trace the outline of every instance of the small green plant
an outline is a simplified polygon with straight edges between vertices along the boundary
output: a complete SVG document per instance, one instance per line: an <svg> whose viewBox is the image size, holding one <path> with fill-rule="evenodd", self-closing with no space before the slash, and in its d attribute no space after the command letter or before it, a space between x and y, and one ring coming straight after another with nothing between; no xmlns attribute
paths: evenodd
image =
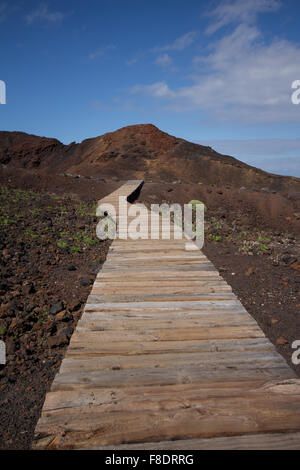
<svg viewBox="0 0 300 470"><path fill-rule="evenodd" d="M207 238L216 243L216 242L220 242L222 239L223 238L219 235L217 235L209 234L207 237Z"/></svg>
<svg viewBox="0 0 300 470"><path fill-rule="evenodd" d="M247 237L248 233L247 231L241 231L237 237L239 239L243 239L241 238Z"/></svg>
<svg viewBox="0 0 300 470"><path fill-rule="evenodd" d="M0 216L0 224L6 226L10 224L15 224L17 221L9 217L8 214L4 213L4 214Z"/></svg>
<svg viewBox="0 0 300 470"><path fill-rule="evenodd" d="M81 204L82 205L77 206L75 210L78 215L85 215L87 214L87 210L85 206Z"/></svg>
<svg viewBox="0 0 300 470"><path fill-rule="evenodd" d="M258 240L260 242L264 242L268 243L271 242L271 239L267 237L259 237Z"/></svg>
<svg viewBox="0 0 300 470"><path fill-rule="evenodd" d="M61 248L66 248L68 246L67 242L62 241L64 240L60 240L57 242L57 246Z"/></svg>
<svg viewBox="0 0 300 470"><path fill-rule="evenodd" d="M79 240L81 238L81 234L79 233L77 233L72 236L73 240Z"/></svg>
<svg viewBox="0 0 300 470"><path fill-rule="evenodd" d="M269 249L269 247L265 246L267 245L261 244L258 248L262 251L268 251Z"/></svg>
<svg viewBox="0 0 300 470"><path fill-rule="evenodd" d="M42 324L46 322L49 316L49 314L46 310L44 313L43 311L40 315L36 314L36 316L38 319L38 323Z"/></svg>
<svg viewBox="0 0 300 470"><path fill-rule="evenodd" d="M35 215L41 212L41 209L37 209L39 208L30 210L31 215Z"/></svg>
<svg viewBox="0 0 300 470"><path fill-rule="evenodd" d="M39 235L37 234L32 233L28 228L24 233L25 235L26 236L31 238L34 239L38 238Z"/></svg>
<svg viewBox="0 0 300 470"><path fill-rule="evenodd" d="M90 245L94 242L93 241L92 239L88 237L84 237L83 240L84 243L88 245Z"/></svg>
<svg viewBox="0 0 300 470"><path fill-rule="evenodd" d="M80 252L81 250L81 248L76 246L72 246L71 249L72 252Z"/></svg>

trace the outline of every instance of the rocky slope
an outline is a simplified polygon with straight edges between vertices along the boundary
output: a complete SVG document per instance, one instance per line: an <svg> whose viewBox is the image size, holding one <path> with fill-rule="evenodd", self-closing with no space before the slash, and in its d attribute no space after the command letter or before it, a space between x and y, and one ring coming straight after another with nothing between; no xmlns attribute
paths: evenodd
<svg viewBox="0 0 300 470"><path fill-rule="evenodd" d="M30 169L45 173L56 174L66 173L87 176L100 176L106 178L118 178L122 180L137 178L144 179L149 182L170 182L179 180L187 183L227 185L233 188L262 189L270 191L287 191L293 193L300 192L300 178L280 176L271 174L245 164L232 157L219 154L211 148L192 143L169 135L150 124L126 126L114 132L108 133L98 137L85 140L79 144L73 143L65 145L56 140L15 132L0 132L0 163L9 167L16 167Z"/></svg>
<svg viewBox="0 0 300 470"><path fill-rule="evenodd" d="M78 321L96 275L105 259L109 244L108 240L100 242L96 236L95 229L98 220L95 216L95 201L83 201L77 198L62 197L52 194L22 190L0 185L0 339L6 343L7 361L6 365L0 365L0 449L20 449L29 448L45 396L60 365L63 355Z"/></svg>

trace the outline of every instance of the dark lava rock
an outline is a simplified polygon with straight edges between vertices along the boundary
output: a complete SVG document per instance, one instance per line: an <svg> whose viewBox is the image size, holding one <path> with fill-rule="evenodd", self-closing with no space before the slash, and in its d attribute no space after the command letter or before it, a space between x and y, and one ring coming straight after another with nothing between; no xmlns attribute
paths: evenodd
<svg viewBox="0 0 300 470"><path fill-rule="evenodd" d="M100 269L100 268L102 264L97 262L98 263L92 263L89 265L89 269L93 274L97 274Z"/></svg>
<svg viewBox="0 0 300 470"><path fill-rule="evenodd" d="M1 282L0 285L0 291L2 291L4 293L9 290L9 286L10 287L8 283L6 282Z"/></svg>
<svg viewBox="0 0 300 470"><path fill-rule="evenodd" d="M23 286L23 294L27 295L31 294L36 293L36 291L35 287L33 283L28 283L28 284Z"/></svg>
<svg viewBox="0 0 300 470"><path fill-rule="evenodd" d="M50 309L50 314L55 315L60 312L64 309L64 305L62 301L61 301L57 302L58 303L52 305Z"/></svg>
<svg viewBox="0 0 300 470"><path fill-rule="evenodd" d="M59 331L59 336L61 336L62 335L67 337L68 339L68 341L71 337L73 333L74 329L73 327L67 326L69 327L65 327Z"/></svg>
<svg viewBox="0 0 300 470"><path fill-rule="evenodd" d="M67 268L68 271L73 271L77 270L77 267L75 265L71 264L72 265L68 265Z"/></svg>
<svg viewBox="0 0 300 470"><path fill-rule="evenodd" d="M50 348L54 348L62 346L68 344L69 339L68 338L68 337L60 332L58 335L51 337L49 337L47 341L48 345Z"/></svg>
<svg viewBox="0 0 300 470"><path fill-rule="evenodd" d="M83 278L80 280L80 284L85 287L89 286L90 285L93 283L93 279L91 278Z"/></svg>
<svg viewBox="0 0 300 470"><path fill-rule="evenodd" d="M81 302L75 301L74 301L70 303L68 307L70 311L77 311L79 310L81 306Z"/></svg>
<svg viewBox="0 0 300 470"><path fill-rule="evenodd" d="M62 311L56 315L56 319L57 321L68 322L73 320L73 315L66 311Z"/></svg>
<svg viewBox="0 0 300 470"><path fill-rule="evenodd" d="M9 338L5 341L6 347L6 353L7 355L14 354L16 348L15 341L14 342L13 338Z"/></svg>
<svg viewBox="0 0 300 470"><path fill-rule="evenodd" d="M286 265L290 265L298 260L297 259L297 258L289 254L284 254L283 256L282 254L281 261L283 261Z"/></svg>

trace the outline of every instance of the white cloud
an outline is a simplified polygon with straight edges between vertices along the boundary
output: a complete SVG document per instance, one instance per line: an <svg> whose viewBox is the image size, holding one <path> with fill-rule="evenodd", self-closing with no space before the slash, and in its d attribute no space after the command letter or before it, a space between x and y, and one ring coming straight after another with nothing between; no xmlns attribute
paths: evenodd
<svg viewBox="0 0 300 470"><path fill-rule="evenodd" d="M236 23L241 23L250 24L254 22L259 13L276 11L281 7L282 3L278 0L234 0L219 4L214 10L210 12L206 15L214 19L213 23L208 27L206 31L208 34L212 34L224 26Z"/></svg>
<svg viewBox="0 0 300 470"><path fill-rule="evenodd" d="M155 62L158 66L165 67L169 67L171 66L173 61L171 57L166 53L163 54L158 56Z"/></svg>
<svg viewBox="0 0 300 470"><path fill-rule="evenodd" d="M208 56L195 58L196 68L193 78L193 82L189 85L173 89L169 87L167 83L161 82L139 88L139 92L152 93L156 97L168 99L168 105L179 111L190 110L198 110L207 111L216 118L220 120L269 123L276 122L300 122L300 106L291 104L291 85L293 81L300 78L300 46L284 40L274 40L270 43L265 43L262 35L256 27L244 24L240 24L232 33L215 42L212 46L211 52Z"/></svg>
<svg viewBox="0 0 300 470"><path fill-rule="evenodd" d="M156 51L165 51L169 50L177 51L181 51L187 48L188 47L196 40L197 32L191 31L182 36L178 38L172 43L161 47L157 47L153 50Z"/></svg>
<svg viewBox="0 0 300 470"><path fill-rule="evenodd" d="M51 24L57 24L62 22L66 15L66 14L59 11L50 11L48 7L45 3L40 3L35 10L34 9L31 13L27 14L25 18L28 24L32 24L35 22L45 22Z"/></svg>
<svg viewBox="0 0 300 470"><path fill-rule="evenodd" d="M116 46L112 44L111 44L99 48L93 52L89 54L89 58L90 60L94 60L97 58L104 56L106 52L107 52L110 50L116 49Z"/></svg>
<svg viewBox="0 0 300 470"><path fill-rule="evenodd" d="M176 95L169 89L169 88L165 82L156 82L156 83L149 85L137 85L132 88L131 91L132 94L136 94L141 93L159 98L171 97Z"/></svg>

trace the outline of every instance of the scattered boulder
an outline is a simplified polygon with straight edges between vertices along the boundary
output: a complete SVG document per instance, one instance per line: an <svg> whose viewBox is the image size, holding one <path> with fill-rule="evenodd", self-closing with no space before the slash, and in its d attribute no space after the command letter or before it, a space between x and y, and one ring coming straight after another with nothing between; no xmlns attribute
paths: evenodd
<svg viewBox="0 0 300 470"><path fill-rule="evenodd" d="M62 311L56 315L56 320L59 321L64 322L68 322L73 320L73 316L68 312L65 310Z"/></svg>
<svg viewBox="0 0 300 470"><path fill-rule="evenodd" d="M85 287L90 286L93 282L93 278L83 278L80 280L80 284Z"/></svg>
<svg viewBox="0 0 300 470"><path fill-rule="evenodd" d="M77 267L73 264L71 264L67 266L67 270L69 271L73 271L77 270Z"/></svg>
<svg viewBox="0 0 300 470"><path fill-rule="evenodd" d="M68 306L69 310L72 312L78 311L80 308L82 304L76 300L76 301L71 302Z"/></svg>
<svg viewBox="0 0 300 470"><path fill-rule="evenodd" d="M64 305L62 301L60 301L56 303L52 305L51 305L49 314L55 315L62 311L64 309Z"/></svg>
<svg viewBox="0 0 300 470"><path fill-rule="evenodd" d="M60 347L68 344L69 340L69 339L65 333L64 335L61 331L59 334L55 336L49 337L47 341L48 347L52 349L53 348Z"/></svg>

